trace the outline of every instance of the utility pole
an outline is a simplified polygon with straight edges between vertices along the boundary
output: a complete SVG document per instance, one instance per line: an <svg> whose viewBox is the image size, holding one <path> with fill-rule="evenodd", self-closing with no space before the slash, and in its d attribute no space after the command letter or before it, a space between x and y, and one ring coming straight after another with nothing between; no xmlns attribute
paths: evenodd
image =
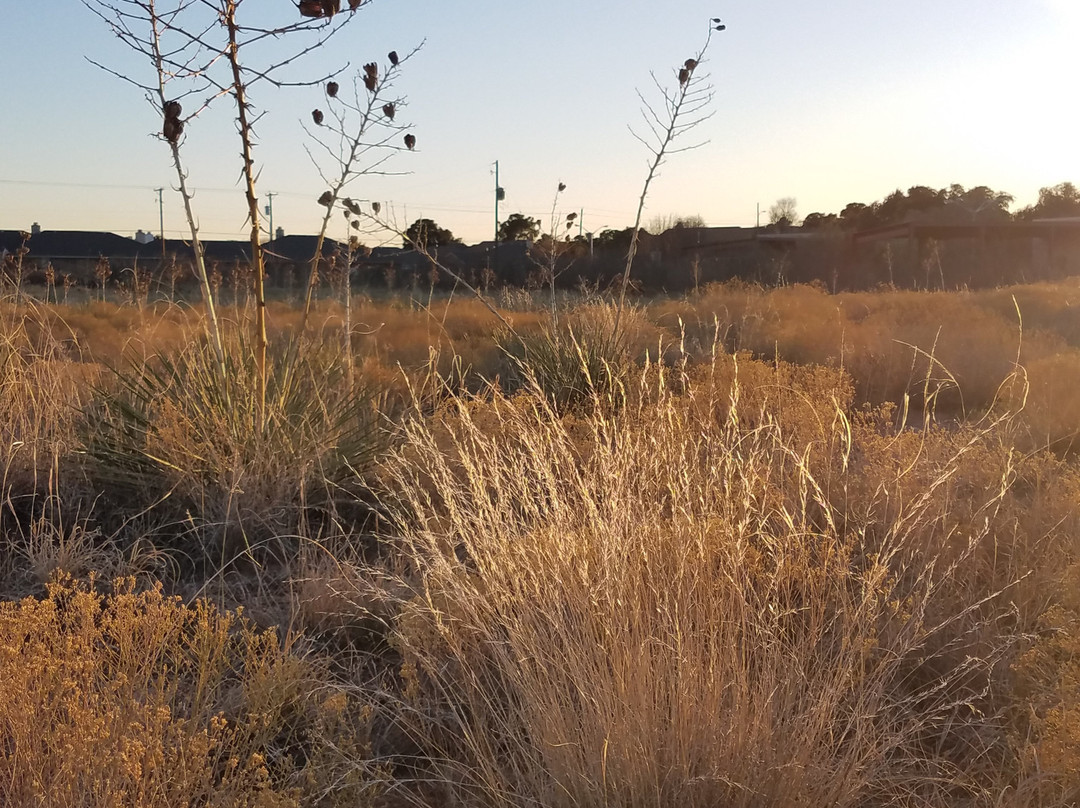
<svg viewBox="0 0 1080 808"><path fill-rule="evenodd" d="M162 256L163 262L165 258L165 246L163 220L163 194L164 188L154 189L158 196L159 210L159 237L161 242Z"/></svg>
<svg viewBox="0 0 1080 808"><path fill-rule="evenodd" d="M495 223L494 240L498 243L499 217L499 202L505 198L505 191L499 184L499 162L497 159L494 164L495 168Z"/></svg>
<svg viewBox="0 0 1080 808"><path fill-rule="evenodd" d="M583 228L584 212L583 208L581 208L579 214L579 219L578 217L579 225L579 239L583 236L584 232Z"/></svg>
<svg viewBox="0 0 1080 808"><path fill-rule="evenodd" d="M494 164L495 170L495 219L494 242L493 257L494 269L497 273L499 269L499 202L505 198L505 192L499 183L499 163L497 159Z"/></svg>
<svg viewBox="0 0 1080 808"><path fill-rule="evenodd" d="M275 234L273 222L273 197L279 194L275 193L267 193L268 203L265 210L269 218L269 240L271 241L275 238Z"/></svg>

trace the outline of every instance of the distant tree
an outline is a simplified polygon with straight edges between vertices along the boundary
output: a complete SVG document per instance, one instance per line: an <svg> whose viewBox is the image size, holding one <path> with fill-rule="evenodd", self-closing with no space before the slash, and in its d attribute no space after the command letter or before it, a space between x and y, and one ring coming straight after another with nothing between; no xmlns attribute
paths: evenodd
<svg viewBox="0 0 1080 808"><path fill-rule="evenodd" d="M705 219L700 215L696 215L682 216L677 219L674 226L676 228L703 228L707 226Z"/></svg>
<svg viewBox="0 0 1080 808"><path fill-rule="evenodd" d="M513 213L499 227L497 236L500 242L523 240L535 241L540 235L541 229L540 221L520 213Z"/></svg>
<svg viewBox="0 0 1080 808"><path fill-rule="evenodd" d="M898 189L875 205L875 217L878 224L886 225L907 222L944 208L948 197L948 192L944 190L936 190L927 186L911 186L906 193Z"/></svg>
<svg viewBox="0 0 1080 808"><path fill-rule="evenodd" d="M948 192L944 190L936 190L927 186L914 186L909 188L906 197L906 210L908 214L933 210L944 206L948 197Z"/></svg>
<svg viewBox="0 0 1080 808"><path fill-rule="evenodd" d="M846 205L840 213L840 222L842 227L847 230L860 230L870 228L879 224L877 216L877 206L858 202L853 202Z"/></svg>
<svg viewBox="0 0 1080 808"><path fill-rule="evenodd" d="M950 219L959 223L1004 221L1010 218L1009 208L1015 199L1011 194L995 191L987 186L977 186L965 191L962 185L954 184L948 189L946 207L951 214Z"/></svg>
<svg viewBox="0 0 1080 808"><path fill-rule="evenodd" d="M1042 218L1048 218L1080 216L1080 190L1071 182L1064 182L1057 185L1040 189L1038 202L1034 205L1023 209L1017 213L1017 218L1027 220Z"/></svg>
<svg viewBox="0 0 1080 808"><path fill-rule="evenodd" d="M784 197L779 199L770 206L769 211L769 224L792 225L798 223L797 206L797 200L793 197Z"/></svg>
<svg viewBox="0 0 1080 808"><path fill-rule="evenodd" d="M597 249L628 249L634 232L634 227L619 230L605 229L594 237L594 247Z"/></svg>
<svg viewBox="0 0 1080 808"><path fill-rule="evenodd" d="M407 249L415 244L424 249L437 249L438 247L459 242L450 230L439 227L433 220L422 218L415 221L405 232L406 237L404 245Z"/></svg>
<svg viewBox="0 0 1080 808"><path fill-rule="evenodd" d="M802 227L806 230L822 230L838 226L841 222L840 217L835 214L824 214L819 212L815 212L807 215L803 220Z"/></svg>
<svg viewBox="0 0 1080 808"><path fill-rule="evenodd" d="M672 229L693 228L701 228L707 226L703 216L695 215L680 216L673 214L665 214L652 217L643 229L653 235L658 235Z"/></svg>

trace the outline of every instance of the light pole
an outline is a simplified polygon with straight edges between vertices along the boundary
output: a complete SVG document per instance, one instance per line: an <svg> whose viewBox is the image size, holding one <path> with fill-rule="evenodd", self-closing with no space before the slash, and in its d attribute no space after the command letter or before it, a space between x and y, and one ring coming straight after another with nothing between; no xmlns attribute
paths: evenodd
<svg viewBox="0 0 1080 808"><path fill-rule="evenodd" d="M269 239L270 241L274 240L275 236L273 221L273 197L277 195L276 193L268 193L267 195L268 203L265 208L265 211L269 218Z"/></svg>
<svg viewBox="0 0 1080 808"><path fill-rule="evenodd" d="M498 243L498 233L500 224L499 219L499 202L505 198L505 190L499 185L499 162L497 159L494 164L495 170L495 223L494 240Z"/></svg>
<svg viewBox="0 0 1080 808"><path fill-rule="evenodd" d="M163 262L165 258L165 246L163 222L163 192L164 188L158 188L154 190L157 193L159 206L159 236L161 243Z"/></svg>

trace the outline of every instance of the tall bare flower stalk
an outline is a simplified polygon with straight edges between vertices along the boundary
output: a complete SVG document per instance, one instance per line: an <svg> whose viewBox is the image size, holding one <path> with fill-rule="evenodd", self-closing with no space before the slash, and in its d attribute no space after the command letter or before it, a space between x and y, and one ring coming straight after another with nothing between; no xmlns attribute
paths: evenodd
<svg viewBox="0 0 1080 808"><path fill-rule="evenodd" d="M667 155L697 148L704 144L700 143L677 149L672 148L675 141L712 116L707 110L714 97L712 87L698 69L703 63L714 33L725 29L719 18L712 18L704 45L695 56L686 60L676 73L679 86L674 90L664 87L653 73L653 81L663 100L662 106L650 101L639 91L643 116L649 134L645 136L630 131L649 151L652 157L639 200L632 236L621 281L613 337L617 339L633 262L637 252L643 212L651 184Z"/></svg>
<svg viewBox="0 0 1080 808"><path fill-rule="evenodd" d="M187 183L189 175L182 158L185 128L218 96L204 76L216 61L215 55L206 47L198 35L189 33L177 23L193 4L192 0L171 1L163 7L155 0L119 0L109 3L98 0L84 0L85 5L102 20L125 45L146 57L154 69L155 81L146 84L92 60L92 63L143 91L148 101L162 118L162 127L157 136L168 145L177 180L177 189L183 202L200 289L206 310L209 335L222 378L226 373L224 344L214 296L205 261L205 255L193 206L193 194ZM207 93L211 95L185 117L181 101Z"/></svg>
<svg viewBox="0 0 1080 808"><path fill-rule="evenodd" d="M394 50L388 52L386 64L380 67L376 62L368 62L353 76L351 92L343 93L337 80L327 80L324 85L324 105L311 111L313 130L305 125L314 147L304 147L327 188L317 201L325 208L310 264L302 317L290 349L286 372L290 373L305 333L319 277L325 243L335 211L340 211L349 224L348 250L342 287L346 316L344 343L348 377L352 379L351 356L351 272L353 256L362 249L357 234L361 229L362 210L358 202L344 195L348 186L360 177L377 175L382 176L404 173L388 170L385 165L397 152L414 150L416 141L408 125L397 120L397 115L407 106L407 99L392 92L403 66L423 47L422 43L402 57ZM381 211L378 201L368 203L376 216Z"/></svg>
<svg viewBox="0 0 1080 808"><path fill-rule="evenodd" d="M258 174L254 156L255 124L260 116L254 112L249 93L254 86L265 83L275 87L322 83L325 77L309 81L286 80L283 74L304 56L322 47L330 36L341 29L332 18L349 19L352 13L339 14L341 3L299 4L299 21L273 27L259 26L240 15L244 0L171 0L164 6L156 0L82 0L127 46L151 59L157 82L148 85L105 66L106 71L140 88L163 116L161 137L170 144L191 234L197 269L209 313L211 335L223 378L225 373L225 351L195 217L180 152L186 126L215 100L230 95L236 106L236 122L241 141L242 169L250 231L256 297L255 358L257 369L257 418L261 427L266 425L267 353L265 262L261 239L256 182ZM271 41L287 42L290 49L279 48L272 63L255 66L244 63L245 48ZM203 98L194 112L184 117L181 100L194 96ZM367 0L348 0L348 12L356 12ZM294 47L293 36L309 31L311 38ZM178 81L184 91L171 94L169 85Z"/></svg>

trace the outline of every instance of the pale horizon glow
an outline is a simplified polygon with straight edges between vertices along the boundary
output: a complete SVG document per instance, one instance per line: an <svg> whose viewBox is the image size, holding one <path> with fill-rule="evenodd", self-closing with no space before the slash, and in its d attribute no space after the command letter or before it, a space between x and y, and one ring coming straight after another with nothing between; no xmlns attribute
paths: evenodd
<svg viewBox="0 0 1080 808"><path fill-rule="evenodd" d="M381 201L403 227L424 215L471 243L493 237L495 160L506 195L499 218L519 211L548 223L557 183L568 185L558 201L559 212L581 211L588 232L632 225L649 155L627 129L640 121L638 89L652 99L650 71L669 82L673 69L701 46L709 17L721 16L729 28L714 39L706 67L715 90L712 117L686 138L703 146L671 157L652 187L645 216L697 215L713 226L754 224L756 209L788 196L797 198L799 214L839 212L848 202L873 203L899 188L985 185L1015 195L1014 209L1035 202L1039 188L1080 178L1080 121L1073 54L1080 34L1080 1L1039 0L1023 9L1001 0L916 1L900 7L845 0L823 5L784 0L749 3L684 2L661 11L645 0L582 4L556 0L541 7L485 0L453 4L431 0L377 0L300 71L313 76L352 63L340 78L343 85L362 63L427 42L405 70L397 87L410 101L398 119L411 122L419 148L396 156L386 168L402 175L364 177L350 190L354 197ZM7 36L0 60L5 79L0 127L0 229L101 230L127 235L160 229L156 188L164 187L165 236L182 239L187 233L166 146L153 136L161 121L136 90L87 63L87 56L147 80L149 67L134 57L77 1L56 11L21 2L5 10ZM315 201L325 187L305 153L304 121L323 100L317 88L257 92L253 101L268 113L259 125L260 194L274 193L274 225L291 234L316 232L322 211ZM185 148L203 237L244 239L246 210L239 184L239 145L226 104L191 126ZM293 0L259 0L274 14L288 13Z"/></svg>

